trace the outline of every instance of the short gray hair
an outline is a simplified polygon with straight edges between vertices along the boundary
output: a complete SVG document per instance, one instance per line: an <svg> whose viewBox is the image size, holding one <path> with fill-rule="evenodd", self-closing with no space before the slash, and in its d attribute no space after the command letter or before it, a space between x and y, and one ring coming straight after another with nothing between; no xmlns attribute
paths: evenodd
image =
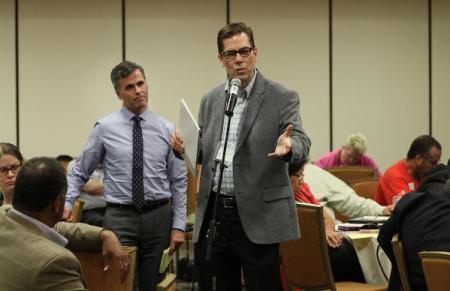
<svg viewBox="0 0 450 291"><path fill-rule="evenodd" d="M144 69L139 65L133 62L127 61L123 61L114 67L111 72L110 77L116 93L118 93L118 92L120 85L119 83L120 79L126 78L127 77L133 72L137 69L141 72L144 78L145 79L146 79Z"/></svg>
<svg viewBox="0 0 450 291"><path fill-rule="evenodd" d="M344 145L345 146L352 148L359 152L360 154L364 154L367 150L367 145L366 138L360 133L356 133L358 134L352 134L348 136L346 141Z"/></svg>

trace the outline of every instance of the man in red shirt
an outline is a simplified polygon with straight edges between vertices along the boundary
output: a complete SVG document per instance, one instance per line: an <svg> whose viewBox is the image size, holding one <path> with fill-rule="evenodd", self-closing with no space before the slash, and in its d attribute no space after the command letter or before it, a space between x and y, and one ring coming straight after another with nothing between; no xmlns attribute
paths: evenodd
<svg viewBox="0 0 450 291"><path fill-rule="evenodd" d="M432 169L438 165L441 155L441 145L436 139L429 135L421 135L414 140L411 145L406 158L399 161L386 170L384 174L379 181L377 192L375 199L380 205L392 205L394 196L400 196L406 193L413 192L417 189L422 178L426 175L431 172Z"/></svg>

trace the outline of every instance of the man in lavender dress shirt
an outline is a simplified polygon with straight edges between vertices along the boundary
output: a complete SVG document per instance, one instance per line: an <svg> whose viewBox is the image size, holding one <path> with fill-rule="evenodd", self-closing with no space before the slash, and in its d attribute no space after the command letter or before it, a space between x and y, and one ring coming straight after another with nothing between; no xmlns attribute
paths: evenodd
<svg viewBox="0 0 450 291"><path fill-rule="evenodd" d="M69 217L74 201L79 195L84 184L88 181L98 162L102 162L104 167L104 189L107 206L104 221L104 227L113 230L124 245L138 246L138 265L137 270L139 291L156 290L157 282L163 278L158 273L160 259L163 251L169 244L173 251L184 241L184 234L186 214L186 169L183 161L175 157L169 145L169 137L175 126L148 109L148 88L143 68L137 64L126 61L115 66L111 73L111 79L118 98L123 102L123 107L96 122L92 133L76 163L68 174L68 192L66 198L65 217ZM138 121L142 130L143 148L143 173L144 203L143 207L133 204L132 177L133 169L133 128L135 116L139 116Z"/></svg>

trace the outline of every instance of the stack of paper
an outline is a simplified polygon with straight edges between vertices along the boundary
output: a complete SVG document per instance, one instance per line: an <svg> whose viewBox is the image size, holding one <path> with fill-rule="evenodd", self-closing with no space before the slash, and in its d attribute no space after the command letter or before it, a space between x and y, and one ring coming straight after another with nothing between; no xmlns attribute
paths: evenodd
<svg viewBox="0 0 450 291"><path fill-rule="evenodd" d="M160 273L164 273L172 259L172 255L170 251L170 247L166 249L163 252L160 263L159 272Z"/></svg>

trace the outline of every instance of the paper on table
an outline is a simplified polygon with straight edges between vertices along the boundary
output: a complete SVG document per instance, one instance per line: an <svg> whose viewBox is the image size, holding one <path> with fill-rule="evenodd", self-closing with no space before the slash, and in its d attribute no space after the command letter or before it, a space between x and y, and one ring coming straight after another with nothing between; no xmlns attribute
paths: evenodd
<svg viewBox="0 0 450 291"><path fill-rule="evenodd" d="M197 157L198 135L200 129L195 119L189 109L184 99L181 99L179 122L178 128L179 128L183 142L185 146L185 153L182 155L187 165L190 169L192 173L195 173L195 169Z"/></svg>
<svg viewBox="0 0 450 291"><path fill-rule="evenodd" d="M159 273L163 273L165 271L172 259L172 255L170 252L170 247L166 249L163 252L160 263L159 269Z"/></svg>

